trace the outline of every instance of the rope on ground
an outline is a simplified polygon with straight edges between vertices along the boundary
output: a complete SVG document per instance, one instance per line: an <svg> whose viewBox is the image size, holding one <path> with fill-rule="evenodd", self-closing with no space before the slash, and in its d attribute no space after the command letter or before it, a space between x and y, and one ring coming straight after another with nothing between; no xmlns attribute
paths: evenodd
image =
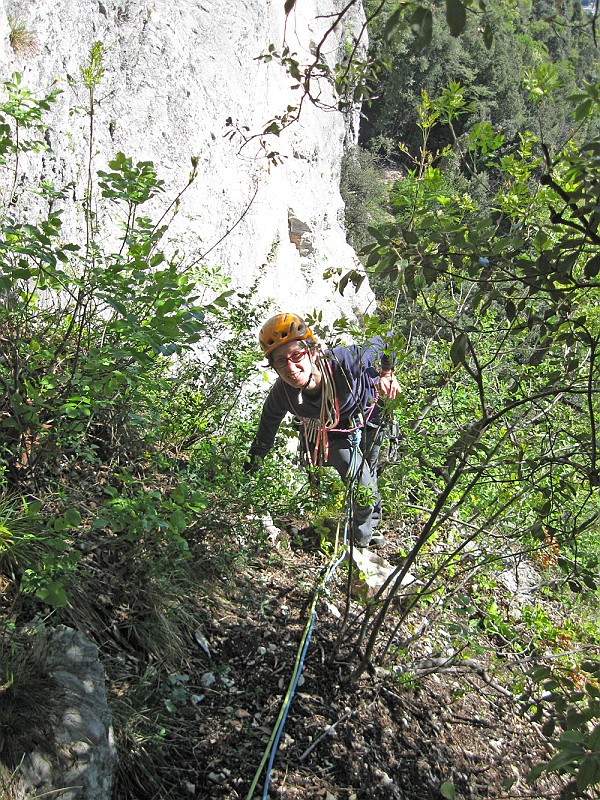
<svg viewBox="0 0 600 800"><path fill-rule="evenodd" d="M263 793L263 800L267 797L271 771L280 738L283 732L288 713L300 676L314 626L318 601L332 575L345 557L345 550L341 556L335 555L330 563L324 576L316 588L311 605L309 617L299 646L293 671L284 700L270 738L245 800L251 800L263 769L268 759L267 771Z"/></svg>
<svg viewBox="0 0 600 800"><path fill-rule="evenodd" d="M289 710L302 670L316 619L318 601L338 566L342 563L346 556L345 548L339 556L337 540L334 554L321 580L317 585L314 592L309 615L297 653L296 659L286 694L277 719L245 800L252 800L253 795L264 767L268 760L262 799L267 799L271 773L278 746L285 724ZM351 507L353 488L358 472L358 456L361 436L359 430L354 433L352 441L353 453L351 466L349 470L346 491L347 506L343 537L343 545L348 542L348 530L352 512Z"/></svg>

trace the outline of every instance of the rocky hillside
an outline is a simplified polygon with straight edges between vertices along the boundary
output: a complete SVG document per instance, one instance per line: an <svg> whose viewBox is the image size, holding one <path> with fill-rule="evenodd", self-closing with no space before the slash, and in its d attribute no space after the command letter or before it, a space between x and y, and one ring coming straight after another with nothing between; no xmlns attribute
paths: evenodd
<svg viewBox="0 0 600 800"><path fill-rule="evenodd" d="M38 635L45 650L56 649L45 665L58 685L72 693L42 719L36 711L47 708L58 689L46 682L36 690L36 710L20 743L31 744L31 731L52 724L59 760L40 743L20 768L27 792L5 799L46 797L62 788L64 800L145 800L149 799L259 800L266 786L272 800L465 800L567 798L564 779L547 775L532 785L526 781L532 766L548 758L546 739L522 711L514 671L495 662L485 636L473 635L483 647L475 661L444 649L448 633L429 617L426 605L413 609L402 631L418 630L409 651L349 682L356 655L352 644L366 608L360 579L347 597L347 564L334 570L325 595L316 589L335 559L323 554L318 531L295 520L277 519L264 528L261 519L219 518L212 508L187 531L188 557L185 562L167 542L158 550L123 537L91 535L80 542L87 583L71 586L72 602L53 616L54 629ZM390 531L380 561L395 566L410 531L400 527ZM107 732L104 684L93 659L94 647L75 628L99 643L114 734ZM292 697L271 766L266 765L289 691ZM309 644L296 685L293 679L308 630ZM399 620L393 612L383 635L389 636ZM310 630L311 607L317 596L316 615ZM69 627L56 629L59 620Z"/></svg>

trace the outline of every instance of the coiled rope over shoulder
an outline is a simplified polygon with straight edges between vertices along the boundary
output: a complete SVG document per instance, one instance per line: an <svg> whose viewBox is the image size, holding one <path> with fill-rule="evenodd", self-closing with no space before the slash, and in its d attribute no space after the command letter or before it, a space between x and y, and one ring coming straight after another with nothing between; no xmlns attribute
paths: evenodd
<svg viewBox="0 0 600 800"><path fill-rule="evenodd" d="M363 427L369 420L379 399L379 395L375 381L373 381L373 389L374 395L372 403L351 428L339 428L340 418L339 401L337 396L331 363L324 354L318 351L315 362L322 376L321 391L321 405L319 418L299 417L302 424L303 452L307 467L322 465L327 461L329 453L329 445L328 434L332 432L349 434ZM294 415L298 415L291 402L287 389L284 385L291 411Z"/></svg>
<svg viewBox="0 0 600 800"><path fill-rule="evenodd" d="M339 409L339 404L334 383L332 366L323 354L319 352L316 358L316 364L321 373L322 378L321 389L321 407L319 419L302 418L304 442L304 450L310 467L325 463L329 453L328 432L335 429L340 420Z"/></svg>

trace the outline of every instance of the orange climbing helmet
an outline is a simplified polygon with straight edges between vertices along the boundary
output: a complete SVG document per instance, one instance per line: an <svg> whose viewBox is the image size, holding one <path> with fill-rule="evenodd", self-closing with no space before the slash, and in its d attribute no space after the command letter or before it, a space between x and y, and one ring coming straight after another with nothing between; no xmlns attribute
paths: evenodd
<svg viewBox="0 0 600 800"><path fill-rule="evenodd" d="M265 356L269 356L277 347L289 341L306 341L310 344L314 344L315 340L311 330L303 319L295 314L281 313L272 317L264 324L259 333L259 342Z"/></svg>

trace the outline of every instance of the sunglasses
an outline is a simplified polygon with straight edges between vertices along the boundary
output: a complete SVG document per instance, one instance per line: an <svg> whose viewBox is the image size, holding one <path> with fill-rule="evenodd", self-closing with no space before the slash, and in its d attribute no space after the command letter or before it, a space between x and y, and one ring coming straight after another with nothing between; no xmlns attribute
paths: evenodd
<svg viewBox="0 0 600 800"><path fill-rule="evenodd" d="M287 356L275 358L273 360L273 367L277 370L284 369L287 365L289 363L297 364L301 362L304 357L309 353L309 349L304 349L291 352Z"/></svg>

